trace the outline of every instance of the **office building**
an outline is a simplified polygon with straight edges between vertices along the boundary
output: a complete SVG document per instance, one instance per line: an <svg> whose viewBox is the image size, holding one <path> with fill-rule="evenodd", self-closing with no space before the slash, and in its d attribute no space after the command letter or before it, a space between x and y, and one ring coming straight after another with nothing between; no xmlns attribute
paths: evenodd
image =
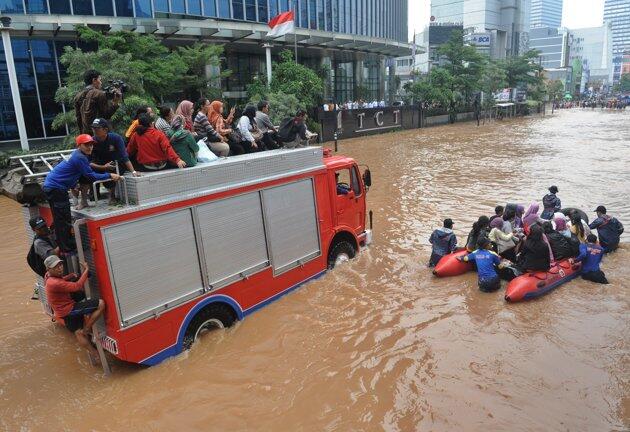
<svg viewBox="0 0 630 432"><path fill-rule="evenodd" d="M106 32L126 30L159 36L169 46L185 45L198 41L225 45L225 53L221 68L231 70L231 75L222 81L223 98L241 102L246 95L245 87L255 77L265 75L265 53L262 44L269 29L266 22L271 18L293 6L296 12L296 35L290 34L273 40L273 56L285 49L292 49L297 38L299 62L312 66L329 65L331 73L327 97L340 101L354 99L358 87L367 88L369 99L385 99L386 81L386 64L391 58L411 53L407 28L407 0L247 0L0 0L0 14L12 17L10 33L24 118L28 119L27 130L29 140L38 140L65 135L66 131L52 129L52 119L65 108L54 101L54 95L63 79L64 71L58 60L65 46L86 47L78 42L75 26L84 25ZM18 140L18 132L3 45L0 45L0 142Z"/></svg>
<svg viewBox="0 0 630 432"><path fill-rule="evenodd" d="M530 27L535 28L542 27L557 28L561 26L563 7L563 0L531 0L531 8Z"/></svg>
<svg viewBox="0 0 630 432"><path fill-rule="evenodd" d="M613 80L616 84L620 79L623 61L624 52L630 52L630 0L605 0L604 9L604 22L611 22L612 30L613 73Z"/></svg>
<svg viewBox="0 0 630 432"><path fill-rule="evenodd" d="M486 53L492 58L503 58L524 53L528 47L528 35L530 24L530 0L433 0L431 10L431 18L435 23L461 25L471 41L479 48L480 52Z"/></svg>
<svg viewBox="0 0 630 432"><path fill-rule="evenodd" d="M564 29L559 29L555 27L538 27L530 29L529 36L529 48L538 50L540 53L540 65L546 69L562 68L568 66L569 54L569 33Z"/></svg>
<svg viewBox="0 0 630 432"><path fill-rule="evenodd" d="M575 82L574 85L579 87L579 92L582 93L590 87L607 90L611 87L613 80L613 34L611 22L606 22L600 27L586 28L570 30L569 42L570 52L569 62L577 61L581 66L582 73L580 82Z"/></svg>

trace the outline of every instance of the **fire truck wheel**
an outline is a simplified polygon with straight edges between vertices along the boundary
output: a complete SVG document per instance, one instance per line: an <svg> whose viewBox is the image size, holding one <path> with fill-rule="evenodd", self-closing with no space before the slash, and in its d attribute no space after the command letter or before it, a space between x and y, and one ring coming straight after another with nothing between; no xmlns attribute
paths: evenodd
<svg viewBox="0 0 630 432"><path fill-rule="evenodd" d="M230 326L234 323L235 318L232 312L228 307L218 304L210 304L200 311L189 324L183 339L183 349L190 349L195 340L199 337L200 334L213 329L222 329Z"/></svg>
<svg viewBox="0 0 630 432"><path fill-rule="evenodd" d="M332 247L329 253L328 260L328 268L332 269L336 266L351 259L355 257L355 250L352 244L345 240L341 240Z"/></svg>

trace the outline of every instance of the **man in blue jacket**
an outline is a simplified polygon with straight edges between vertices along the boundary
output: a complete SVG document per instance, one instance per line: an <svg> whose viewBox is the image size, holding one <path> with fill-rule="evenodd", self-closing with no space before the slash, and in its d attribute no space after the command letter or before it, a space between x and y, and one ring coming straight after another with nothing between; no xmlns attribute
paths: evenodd
<svg viewBox="0 0 630 432"><path fill-rule="evenodd" d="M492 245L489 239L482 237L477 242L478 249L469 254L462 257L457 257L458 261L469 262L474 262L477 268L479 289L483 292L492 292L500 289L500 278L497 272L496 268L502 268L501 259L496 253L491 250Z"/></svg>
<svg viewBox="0 0 630 432"><path fill-rule="evenodd" d="M620 239L620 235L625 231L623 226L616 218L606 215L607 211L605 206L601 205L596 208L597 218L593 222L589 224L589 229L597 229L601 246L604 248L604 252L607 253L614 251L618 246Z"/></svg>
<svg viewBox="0 0 630 432"><path fill-rule="evenodd" d="M432 244L432 252L429 263L429 267L434 267L444 255L451 253L456 250L457 242L456 237L452 230L453 224L452 219L448 218L443 221L443 227L434 230L428 241Z"/></svg>
<svg viewBox="0 0 630 432"><path fill-rule="evenodd" d="M118 181L121 177L114 173L97 173L91 168L88 156L93 152L94 140L89 134L83 134L76 137L75 141L78 148L72 153L70 158L61 162L47 175L43 186L43 190L51 209L56 237L61 252L68 253L76 250L76 245L71 234L72 220L68 190L76 187L79 177L83 176L91 181L106 180Z"/></svg>
<svg viewBox="0 0 630 432"><path fill-rule="evenodd" d="M580 244L580 253L574 260L578 262L582 262L582 267L581 271L583 279L602 284L609 284L604 274L600 269L600 264L605 251L601 246L597 244L597 236L593 234L587 236L587 242L584 244Z"/></svg>

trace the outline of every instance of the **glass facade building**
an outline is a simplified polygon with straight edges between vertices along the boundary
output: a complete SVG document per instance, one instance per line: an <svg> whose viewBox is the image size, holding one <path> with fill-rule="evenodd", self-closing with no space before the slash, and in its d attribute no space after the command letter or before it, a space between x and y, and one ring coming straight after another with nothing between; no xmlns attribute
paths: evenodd
<svg viewBox="0 0 630 432"><path fill-rule="evenodd" d="M557 28L561 26L563 7L563 0L531 0L531 6L530 27L533 28L542 27Z"/></svg>
<svg viewBox="0 0 630 432"><path fill-rule="evenodd" d="M604 21L611 23L612 29L613 70L613 80L615 84L619 81L621 74L624 52L630 52L630 1L626 0L606 0L604 6Z"/></svg>
<svg viewBox="0 0 630 432"><path fill-rule="evenodd" d="M260 48L268 28L266 24L273 17L292 8L296 11L296 22L300 61L314 66L329 65L331 69L328 98L340 101L354 99L358 87L365 89L370 99L383 99L384 80L382 64L387 57L395 57L402 50L409 49L407 42L407 14L408 0L99 0L0 0L0 12L13 18L11 38L23 114L29 140L43 140L65 135L68 130L52 128L53 118L67 108L54 101L54 95L63 82L65 73L59 59L64 47L77 45L75 25L94 25L98 28L125 29L160 34L172 46L201 40L225 45L225 53L222 68L232 70L232 75L222 80L224 98L243 99L246 86L255 77L265 75L264 49ZM0 44L0 142L19 139L4 50L4 45ZM160 31L160 25L177 26L181 34ZM292 40L277 42L276 55L283 47L292 48ZM191 36L192 27L201 33ZM215 26L213 30L203 33L211 25ZM315 48L313 39L321 44Z"/></svg>

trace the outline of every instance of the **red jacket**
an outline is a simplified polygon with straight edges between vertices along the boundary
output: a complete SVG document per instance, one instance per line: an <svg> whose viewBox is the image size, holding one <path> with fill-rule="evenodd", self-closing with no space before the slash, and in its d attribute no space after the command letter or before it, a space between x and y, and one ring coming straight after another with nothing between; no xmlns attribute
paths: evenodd
<svg viewBox="0 0 630 432"><path fill-rule="evenodd" d="M127 151L130 156L137 155L136 160L141 164L158 164L168 161L175 165L180 159L172 147L167 137L160 131L151 126L141 135L136 132L132 135L127 147Z"/></svg>
<svg viewBox="0 0 630 432"><path fill-rule="evenodd" d="M55 318L63 318L71 312L76 302L71 298L70 293L74 292L81 291L87 279L88 272L84 271L80 278L75 283L69 280L77 275L71 274L62 278L50 276L47 272L45 278L45 289L48 302L54 313Z"/></svg>

